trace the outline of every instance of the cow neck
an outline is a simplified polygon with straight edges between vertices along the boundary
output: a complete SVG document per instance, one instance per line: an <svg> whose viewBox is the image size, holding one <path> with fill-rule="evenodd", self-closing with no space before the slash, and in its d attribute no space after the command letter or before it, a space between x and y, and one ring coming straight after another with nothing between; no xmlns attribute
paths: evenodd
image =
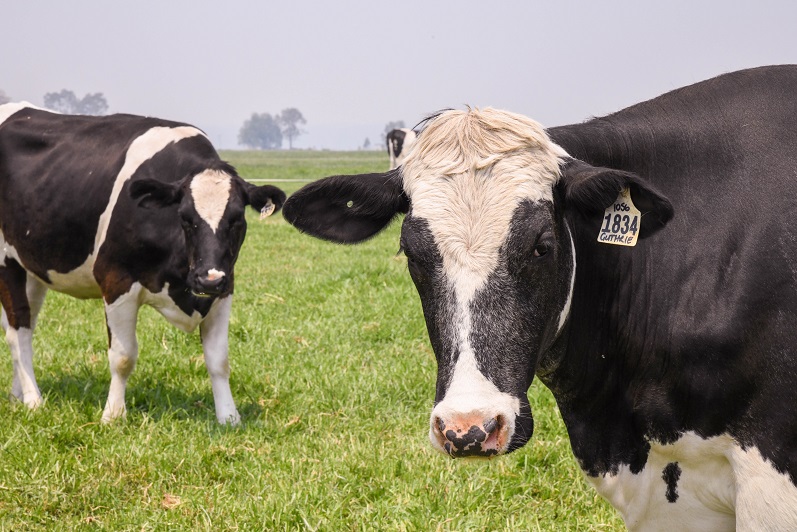
<svg viewBox="0 0 797 532"><path fill-rule="evenodd" d="M631 320L628 314L644 307L640 304L639 276L634 276L634 271L645 271L644 264L647 259L643 247L632 251L594 242L594 235L574 229L577 261L582 266L576 270L576 280L570 317L551 348L541 358L536 375L554 394L567 427L574 453L587 473L593 475L614 471L619 463L629 464L633 470L642 469L650 447L628 400L640 378L649 380L650 376L637 373L643 368L646 346L638 344L634 339L640 337L637 331L649 329L644 319ZM571 227L578 227L579 223L570 223Z"/></svg>

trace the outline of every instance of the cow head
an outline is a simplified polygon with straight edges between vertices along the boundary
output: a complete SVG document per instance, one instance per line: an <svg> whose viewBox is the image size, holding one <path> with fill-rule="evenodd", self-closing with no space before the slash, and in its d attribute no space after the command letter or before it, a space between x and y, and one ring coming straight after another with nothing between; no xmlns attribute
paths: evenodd
<svg viewBox="0 0 797 532"><path fill-rule="evenodd" d="M285 200L285 193L278 188L268 185L257 187L241 179L230 165L221 164L216 168L210 168L176 182L169 183L149 178L133 181L130 188L131 197L139 200L140 207L165 207L177 205L177 213L184 233L189 267L187 282L193 294L200 297L226 295L232 288L232 272L246 232L245 208L248 204L255 209L273 212L280 209Z"/></svg>
<svg viewBox="0 0 797 532"><path fill-rule="evenodd" d="M663 226L673 213L669 203L632 174L591 166L572 159L552 141L538 124L522 116L491 109L443 112L429 122L402 168L383 174L329 177L306 186L285 202L284 217L300 230L331 241L354 243L378 233L397 213L406 212L401 233L401 247L408 259L408 269L420 296L430 339L438 362L436 396L430 422L430 437L434 447L453 456L487 456L511 451L524 445L533 433L533 421L526 393L540 364L566 326L575 279L576 254L571 223L594 223L596 237L604 209L615 201L622 188L629 187L636 203L647 212L641 239Z"/></svg>

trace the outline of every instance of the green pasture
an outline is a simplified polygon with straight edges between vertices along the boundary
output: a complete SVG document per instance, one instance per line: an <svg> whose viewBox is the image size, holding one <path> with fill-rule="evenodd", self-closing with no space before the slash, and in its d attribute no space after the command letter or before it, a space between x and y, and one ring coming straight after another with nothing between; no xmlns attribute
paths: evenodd
<svg viewBox="0 0 797 532"><path fill-rule="evenodd" d="M486 461L451 460L433 451L428 442L428 420L434 392L436 364L425 330L420 303L398 250L399 223L357 248L337 246L301 235L277 215L263 222L251 211L247 238L236 269L236 299L230 328L232 388L243 422L235 428L217 426L198 333L189 336L171 327L151 308L142 308L139 321L140 361L128 385L128 417L109 426L99 424L109 382L103 309L99 301L81 301L50 292L41 316L35 340L37 377L46 403L35 412L4 398L11 385L11 361L5 346L0 372L0 530L364 530L613 530L623 528L620 518L585 482L571 453L566 433L550 393L536 382L529 393L536 424L534 440L516 453ZM245 178L271 181L290 193L307 180L340 173L381 171L387 168L387 155L380 152L223 152Z"/></svg>

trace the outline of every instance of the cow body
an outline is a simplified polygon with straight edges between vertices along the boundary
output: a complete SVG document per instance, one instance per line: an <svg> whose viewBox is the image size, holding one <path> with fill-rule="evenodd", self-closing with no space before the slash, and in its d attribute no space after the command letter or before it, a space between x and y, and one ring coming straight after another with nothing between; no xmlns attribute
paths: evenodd
<svg viewBox="0 0 797 532"><path fill-rule="evenodd" d="M402 229L402 246L422 301L429 334L438 362L438 383L429 431L433 446L453 456L487 456L515 450L529 441L534 425L525 392L535 374L552 391L567 427L573 451L589 481L621 512L629 529L733 530L791 530L797 527L797 222L791 216L797 202L797 67L783 66L736 72L681 89L605 117L545 131L523 117L493 110L447 111L432 119L400 171L376 176L335 176L308 186L289 200L284 216L304 231L329 240L353 242L377 233L396 213L407 212ZM623 230L638 239L634 247L607 244L606 234ZM642 215L621 217L635 206Z"/></svg>
<svg viewBox="0 0 797 532"><path fill-rule="evenodd" d="M0 295L3 307L2 319L14 364L13 395L33 408L42 402L33 371L31 337L47 290L55 290L81 298L103 298L109 335L109 357L112 379L103 418L107 422L125 413L124 395L127 378L135 366L138 352L135 330L137 311L142 304L154 306L171 323L188 332L200 326L206 363L211 379L218 421L236 423L239 418L229 387L227 332L234 282L233 267L245 234L244 206L280 208L285 194L274 187L255 187L242 180L229 165L221 161L203 132L191 126L158 119L123 115L100 117L58 115L23 104L0 105L0 237L4 246L0 260Z"/></svg>
<svg viewBox="0 0 797 532"><path fill-rule="evenodd" d="M388 152L390 159L390 169L394 169L402 164L409 149L415 141L417 136L416 132L411 129L406 128L392 129L387 135L386 139Z"/></svg>

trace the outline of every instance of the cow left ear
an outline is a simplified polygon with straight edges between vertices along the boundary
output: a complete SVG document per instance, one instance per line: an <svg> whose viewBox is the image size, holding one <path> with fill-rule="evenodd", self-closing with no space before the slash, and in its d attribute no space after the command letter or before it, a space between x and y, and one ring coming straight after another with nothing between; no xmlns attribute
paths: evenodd
<svg viewBox="0 0 797 532"><path fill-rule="evenodd" d="M654 234L665 226L673 216L674 212L673 206L667 198L639 176L630 172L601 167L596 167L576 159L568 159L562 168L562 176L559 186L563 189L566 208L574 209L589 219L602 219L605 210L615 202L623 189L628 188L633 202L642 215L640 226L639 238L643 239Z"/></svg>
<svg viewBox="0 0 797 532"><path fill-rule="evenodd" d="M257 211L262 212L269 209L271 214L280 210L286 199L286 195L282 190L277 187L269 185L257 186L245 182L244 188L246 195L247 204ZM268 206L273 204L273 209Z"/></svg>
<svg viewBox="0 0 797 532"><path fill-rule="evenodd" d="M168 183L149 178L134 180L130 185L129 192L132 199L140 199L139 206L147 208L152 207L163 207L175 204L182 200L182 191L181 182L173 183Z"/></svg>

